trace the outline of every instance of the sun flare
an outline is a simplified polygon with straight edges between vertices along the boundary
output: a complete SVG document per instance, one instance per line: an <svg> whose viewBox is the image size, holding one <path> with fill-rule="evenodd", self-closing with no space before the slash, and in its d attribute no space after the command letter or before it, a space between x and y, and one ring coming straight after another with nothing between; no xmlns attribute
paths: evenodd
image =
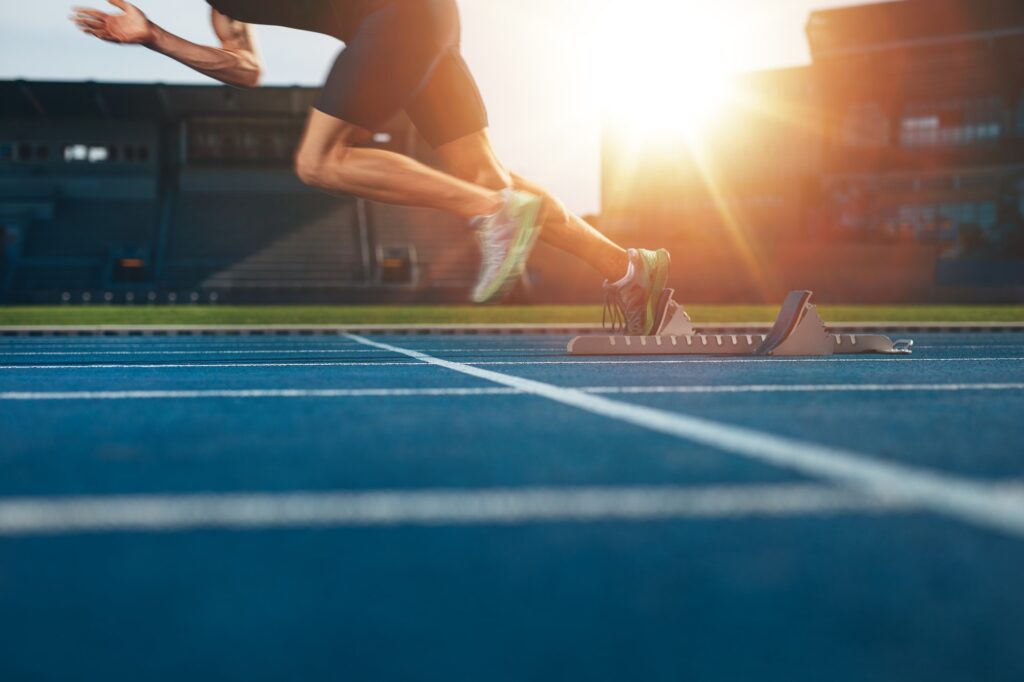
<svg viewBox="0 0 1024 682"><path fill-rule="evenodd" d="M607 124L642 139L682 139L696 141L718 122L719 116L733 97L731 75L737 71L737 49L729 40L729 27L724 16L673 0L636 0L624 17L621 9L605 12L595 31L593 83L595 95Z"/></svg>

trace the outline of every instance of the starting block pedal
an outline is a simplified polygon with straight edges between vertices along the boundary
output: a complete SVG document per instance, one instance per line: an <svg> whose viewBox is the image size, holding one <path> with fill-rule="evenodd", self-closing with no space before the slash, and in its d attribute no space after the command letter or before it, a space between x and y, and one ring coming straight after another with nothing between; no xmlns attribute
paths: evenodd
<svg viewBox="0 0 1024 682"><path fill-rule="evenodd" d="M788 295L774 324L767 334L711 334L699 333L683 307L674 300L674 291L666 288L656 309L655 330L651 336L582 336L572 339L568 345L568 354L578 356L666 355L713 355L767 357L824 356L862 354L911 354L914 341L906 340L894 341L887 336L832 334L827 329L811 300L813 294L809 291L795 291Z"/></svg>

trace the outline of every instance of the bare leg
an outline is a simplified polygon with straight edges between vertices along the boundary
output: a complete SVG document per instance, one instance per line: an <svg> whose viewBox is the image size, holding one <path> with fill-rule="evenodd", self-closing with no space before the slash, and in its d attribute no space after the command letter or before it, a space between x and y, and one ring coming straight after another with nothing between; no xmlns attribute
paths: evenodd
<svg viewBox="0 0 1024 682"><path fill-rule="evenodd" d="M626 251L574 214L570 213L559 200L542 188L508 171L498 159L492 148L487 131L482 131L439 147L437 151L447 169L455 176L479 186L497 190L513 186L545 198L546 214L541 239L547 243L571 254L590 264L609 280L616 281L626 274L629 261Z"/></svg>
<svg viewBox="0 0 1024 682"><path fill-rule="evenodd" d="M589 263L609 280L617 280L627 272L628 257L625 251L580 218L568 212L559 201L543 189L508 172L494 154L487 132L482 131L440 147L437 151L452 175L442 173L405 156L382 150L355 148L351 146L366 139L371 132L313 109L296 159L296 172L305 183L329 191L347 192L379 202L444 210L467 219L496 212L502 205L501 190L515 186L545 198L546 212L542 237L544 241Z"/></svg>
<svg viewBox="0 0 1024 682"><path fill-rule="evenodd" d="M503 204L499 192L481 187L461 179L439 172L403 155L382 150L357 148L350 146L369 138L371 132L313 109L311 113L303 140L296 158L296 172L306 184L330 191L346 192L379 202L444 210L467 219L496 212Z"/></svg>

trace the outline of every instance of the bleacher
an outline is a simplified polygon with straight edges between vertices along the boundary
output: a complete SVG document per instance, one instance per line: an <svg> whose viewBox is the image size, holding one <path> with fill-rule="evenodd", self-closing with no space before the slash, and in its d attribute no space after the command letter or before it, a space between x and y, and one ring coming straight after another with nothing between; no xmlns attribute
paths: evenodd
<svg viewBox="0 0 1024 682"><path fill-rule="evenodd" d="M440 212L430 210L410 209L381 204L372 204L368 210L377 246L383 249L410 244L415 245L417 280L421 286L432 288L467 288L474 282L479 266L479 254L472 232L464 221Z"/></svg>
<svg viewBox="0 0 1024 682"><path fill-rule="evenodd" d="M204 194L180 197L176 203L163 276L166 287L174 289L317 289L350 287L364 279L365 273L356 200L309 192L298 194L264 195L242 194Z"/></svg>
<svg viewBox="0 0 1024 682"><path fill-rule="evenodd" d="M464 222L439 213L359 202L353 197L326 195L301 186L291 169L291 160L316 90L311 88L267 88L251 91L212 86L171 86L159 84L0 82L0 231L5 249L0 254L0 302L289 302L462 300L476 273L479 258ZM430 165L436 161L404 115L375 131L373 146L410 155Z"/></svg>
<svg viewBox="0 0 1024 682"><path fill-rule="evenodd" d="M91 292L96 288L96 282L102 281L103 267L99 262L88 261L88 262L55 264L40 264L18 268L13 274L11 285L12 290L33 292L33 301L50 303L57 302L64 293L73 291L78 293L79 301L83 292Z"/></svg>
<svg viewBox="0 0 1024 682"><path fill-rule="evenodd" d="M142 250L148 252L153 240L158 208L156 202L144 200L108 201L104 200L82 201L55 200L50 220L35 220L25 232L16 264L8 280L10 290L32 292L33 300L54 302L74 291L78 294L75 300L81 300L82 294L103 288L100 284L111 279L111 256L118 251Z"/></svg>
<svg viewBox="0 0 1024 682"><path fill-rule="evenodd" d="M52 221L34 221L26 235L22 255L28 259L39 258L44 259L65 258L92 259L104 264L112 245L139 245L152 243L159 205L153 200L117 200L59 200L55 202Z"/></svg>

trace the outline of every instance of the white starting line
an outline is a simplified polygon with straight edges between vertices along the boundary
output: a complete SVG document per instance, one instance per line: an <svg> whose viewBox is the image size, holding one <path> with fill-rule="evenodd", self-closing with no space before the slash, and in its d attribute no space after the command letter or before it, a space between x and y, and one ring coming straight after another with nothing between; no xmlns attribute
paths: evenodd
<svg viewBox="0 0 1024 682"><path fill-rule="evenodd" d="M957 476L891 462L853 451L821 445L678 413L633 404L438 358L416 351L373 341L357 335L347 337L367 346L400 354L428 364L518 390L593 414L737 455L820 479L858 493L918 506L969 523L1024 538L1024 498L1016 493L994 492L992 486Z"/></svg>
<svg viewBox="0 0 1024 682"><path fill-rule="evenodd" d="M723 487L539 488L511 489L240 494L25 498L0 501L0 536L49 535L122 532L177 532L202 529L247 530L295 527L439 526L561 523L634 522L682 519L728 519L808 515L827 516L852 513L875 514L913 510L907 500L855 494L818 484Z"/></svg>
<svg viewBox="0 0 1024 682"><path fill-rule="evenodd" d="M457 397L529 395L526 391L509 387L489 387L485 388L445 388L279 389L146 390L126 391L58 391L36 392L0 392L0 401L103 401L229 399L296 399L343 398ZM1001 392L1024 391L1024 383L972 383L968 384L813 384L791 385L758 384L746 385L642 386L590 386L573 389L584 393L602 395L714 394L805 393L877 393L926 392L946 393L967 392Z"/></svg>

